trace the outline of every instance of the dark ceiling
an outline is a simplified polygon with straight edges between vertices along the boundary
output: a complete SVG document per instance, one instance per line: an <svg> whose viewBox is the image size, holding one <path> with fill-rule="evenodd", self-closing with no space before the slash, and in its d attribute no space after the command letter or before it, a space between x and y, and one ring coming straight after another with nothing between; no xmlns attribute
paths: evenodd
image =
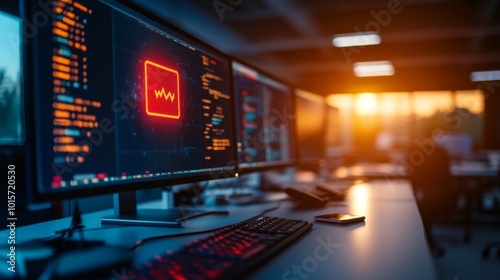
<svg viewBox="0 0 500 280"><path fill-rule="evenodd" d="M341 92L472 89L479 86L469 81L471 71L500 69L500 0L291 0L150 0L146 1L129 0L157 15L223 51L259 67L300 88L326 95ZM332 40L334 34L378 30L382 40L381 45L341 49L333 47ZM395 75L390 77L358 78L354 76L352 66L355 61L391 60L395 68Z"/></svg>

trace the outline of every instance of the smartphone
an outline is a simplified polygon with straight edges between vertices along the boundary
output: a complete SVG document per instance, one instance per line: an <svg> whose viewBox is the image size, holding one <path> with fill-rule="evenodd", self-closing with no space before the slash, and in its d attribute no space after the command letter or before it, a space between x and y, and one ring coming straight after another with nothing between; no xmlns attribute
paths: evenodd
<svg viewBox="0 0 500 280"><path fill-rule="evenodd" d="M351 223L365 220L365 216L339 213L332 213L334 214L330 214L315 216L314 219L316 221L323 222L327 222L341 224Z"/></svg>

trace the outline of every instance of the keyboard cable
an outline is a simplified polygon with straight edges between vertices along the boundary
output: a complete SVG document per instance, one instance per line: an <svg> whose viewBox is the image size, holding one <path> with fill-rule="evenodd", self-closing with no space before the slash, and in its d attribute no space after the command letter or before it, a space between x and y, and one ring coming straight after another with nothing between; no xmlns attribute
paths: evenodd
<svg viewBox="0 0 500 280"><path fill-rule="evenodd" d="M142 239L136 242L130 249L131 251L135 251L138 247L148 242L157 240L162 239L185 236L200 234L208 233L216 231L227 227L227 225L211 229L193 232L182 233L176 234L167 235L155 236ZM269 208L262 211L256 215L254 216L260 216L272 211L279 209L281 207L281 203L279 202L274 206Z"/></svg>

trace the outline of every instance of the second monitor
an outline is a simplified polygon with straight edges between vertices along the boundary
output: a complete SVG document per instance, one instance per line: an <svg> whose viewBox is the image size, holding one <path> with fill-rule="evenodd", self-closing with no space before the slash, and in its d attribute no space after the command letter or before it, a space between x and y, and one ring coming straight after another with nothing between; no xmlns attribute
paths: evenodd
<svg viewBox="0 0 500 280"><path fill-rule="evenodd" d="M295 117L293 107L293 94L290 87L253 68L236 61L232 62L236 111L236 123L238 158L239 166L242 172L258 169L292 165L295 161L295 142L294 137Z"/></svg>

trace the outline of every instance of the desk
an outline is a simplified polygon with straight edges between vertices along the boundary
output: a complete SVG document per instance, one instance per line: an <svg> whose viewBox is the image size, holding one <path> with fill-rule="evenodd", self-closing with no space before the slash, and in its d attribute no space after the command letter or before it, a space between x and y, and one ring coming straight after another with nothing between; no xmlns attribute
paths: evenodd
<svg viewBox="0 0 500 280"><path fill-rule="evenodd" d="M332 171L331 177L335 179L355 179L360 178L373 179L396 178L396 177L405 178L406 174L403 168L398 168L398 164L388 163L359 163L354 165L348 166L341 166L337 168L333 173Z"/></svg>
<svg viewBox="0 0 500 280"><path fill-rule="evenodd" d="M482 186L487 185L491 185L491 182L497 180L498 170L490 164L482 162L463 161L459 162L455 162L451 167L451 172L459 190L464 194L465 201L464 210L465 215L464 219L465 223L465 228L464 241L468 243L471 239L471 225L472 215L474 208L474 201L478 200L479 195L482 191Z"/></svg>
<svg viewBox="0 0 500 280"><path fill-rule="evenodd" d="M438 279L430 253L428 249L423 228L415 201L412 199L410 185L404 180L393 181L392 185L380 180L354 186L348 191L346 201L330 203L326 208L312 209L297 208L291 201L283 201L280 208L266 215L277 216L312 221L315 215L337 212L346 212L366 215L366 222L343 226L328 224L314 223L313 230L261 266L254 270L248 279L302 279L293 273L293 267L309 263L307 274L310 279L419 279ZM276 204L276 202L258 205L217 207L213 209L226 209L230 211L230 216L210 216L187 221L184 228L141 227L100 225L99 217L111 214L111 210L83 215L83 221L86 226L85 239L103 239L110 245L117 245L130 247L139 239L153 236L202 230L231 224L251 217ZM170 250L176 250L186 243L200 237L196 235L156 241L144 244L136 250L134 263L139 264L151 259L155 254ZM49 235L53 231L68 226L71 220L68 218L19 228L16 233L18 242ZM315 250L323 242L335 243L328 255L322 255L321 260L316 259ZM0 240L6 240L8 232L3 230L0 234ZM149 203L143 207L155 206L160 203Z"/></svg>
<svg viewBox="0 0 500 280"><path fill-rule="evenodd" d="M458 178L489 178L496 177L498 173L498 169L492 166L488 163L483 162L467 161L461 161L457 162L453 162L451 166L451 173L453 177Z"/></svg>
<svg viewBox="0 0 500 280"><path fill-rule="evenodd" d="M396 178L406 178L406 175L404 165L392 163L360 163L350 166L341 166L332 173L332 177L337 179L362 178L373 179ZM482 178L492 178L497 176L499 170L487 163L470 161L459 161L457 162L452 162L450 168L450 172L453 177L458 179L467 178L471 178L475 179Z"/></svg>
<svg viewBox="0 0 500 280"><path fill-rule="evenodd" d="M464 241L469 242L471 238L471 223L473 208L473 203L476 199L483 181L494 180L498 177L498 171L495 166L485 162L469 161L453 161L450 167L450 172L456 184L458 190L463 196L465 200L464 207L464 227L465 225ZM399 179L406 178L404 166L400 164L388 163L361 163L346 167L341 167L332 173L332 178L345 179L361 178L366 179L384 179L388 182Z"/></svg>

